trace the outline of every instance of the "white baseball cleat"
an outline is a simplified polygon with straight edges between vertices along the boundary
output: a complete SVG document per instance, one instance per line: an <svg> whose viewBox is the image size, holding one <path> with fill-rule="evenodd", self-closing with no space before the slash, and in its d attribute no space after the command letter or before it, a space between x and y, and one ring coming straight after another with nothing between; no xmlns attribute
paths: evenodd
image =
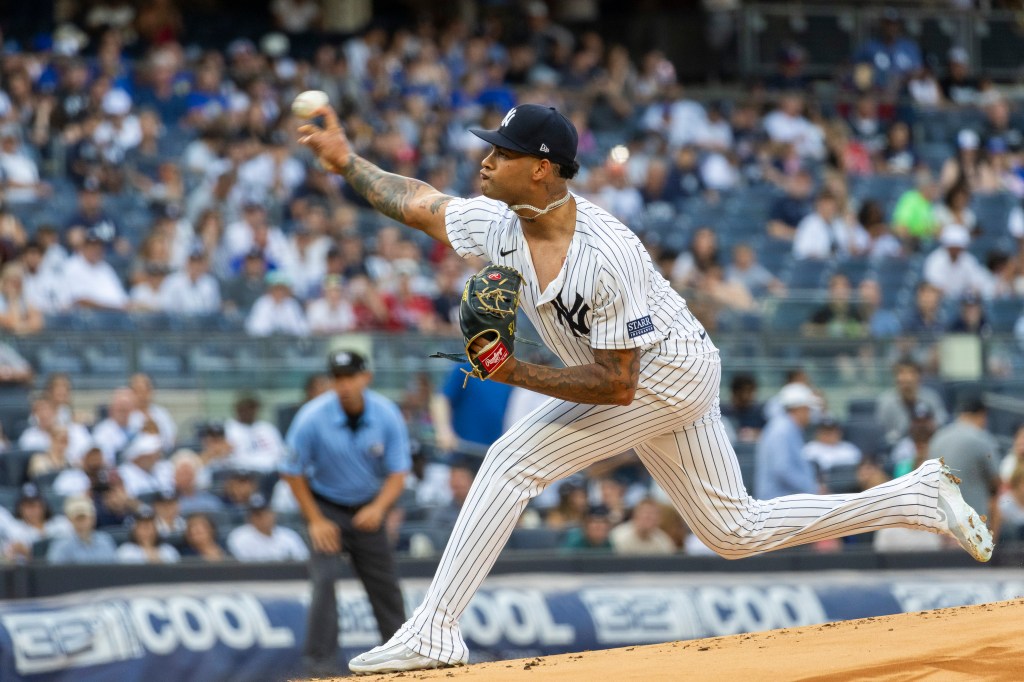
<svg viewBox="0 0 1024 682"><path fill-rule="evenodd" d="M946 525L945 532L957 539L960 545L974 558L980 562L987 562L991 558L994 546L993 537L982 516L966 503L959 488L960 479L956 477L944 461L941 466L938 493L938 509L941 521Z"/></svg>
<svg viewBox="0 0 1024 682"><path fill-rule="evenodd" d="M349 670L358 675L444 668L466 665L466 661L462 660L447 663L424 656L410 649L405 645L392 639L388 642L369 651L355 657L349 663Z"/></svg>

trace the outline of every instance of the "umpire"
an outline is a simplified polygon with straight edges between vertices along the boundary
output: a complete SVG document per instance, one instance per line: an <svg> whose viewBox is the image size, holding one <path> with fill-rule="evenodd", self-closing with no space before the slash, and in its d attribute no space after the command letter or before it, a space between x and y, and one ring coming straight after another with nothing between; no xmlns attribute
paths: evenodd
<svg viewBox="0 0 1024 682"><path fill-rule="evenodd" d="M304 656L312 673L327 674L336 668L339 630L335 586L341 567L341 551L347 552L369 598L383 642L388 640L405 620L404 606L382 520L403 491L405 475L412 465L407 428L397 405L368 388L373 378L361 354L345 351L330 354L327 367L333 378L332 389L311 400L298 411L286 436L290 456L278 467L283 478L288 482L308 524L309 535L313 546L309 567L313 586Z"/></svg>

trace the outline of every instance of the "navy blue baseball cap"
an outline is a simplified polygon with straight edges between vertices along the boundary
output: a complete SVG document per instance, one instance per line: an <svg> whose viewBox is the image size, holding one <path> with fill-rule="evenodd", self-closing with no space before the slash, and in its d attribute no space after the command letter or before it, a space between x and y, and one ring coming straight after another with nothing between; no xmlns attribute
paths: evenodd
<svg viewBox="0 0 1024 682"><path fill-rule="evenodd" d="M534 104L523 104L509 110L496 130L469 129L471 133L493 145L541 158L545 158L562 165L571 165L575 162L578 140L578 133L572 122L553 107Z"/></svg>

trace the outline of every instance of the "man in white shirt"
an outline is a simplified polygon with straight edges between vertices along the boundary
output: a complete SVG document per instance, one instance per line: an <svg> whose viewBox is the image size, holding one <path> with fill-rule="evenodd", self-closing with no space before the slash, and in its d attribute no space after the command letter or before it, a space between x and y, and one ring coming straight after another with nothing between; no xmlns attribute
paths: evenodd
<svg viewBox="0 0 1024 682"><path fill-rule="evenodd" d="M67 460L76 466L93 442L88 431L83 425L73 422L61 425L57 417L57 409L51 400L45 397L39 397L33 401L29 428L24 430L18 440L18 449L36 452L45 452L51 447L51 434L53 429L57 427L66 428L68 443L64 454Z"/></svg>
<svg viewBox="0 0 1024 682"><path fill-rule="evenodd" d="M789 93L781 98L777 109L766 116L763 123L765 130L772 142L792 143L801 157L815 159L823 159L825 154L824 137L822 130L802 115L804 102L800 93Z"/></svg>
<svg viewBox="0 0 1024 682"><path fill-rule="evenodd" d="M199 247L190 252L188 261L184 269L176 272L167 277L160 290L161 307L165 312L188 315L197 315L213 313L219 310L221 301L219 283L209 272L208 260L204 250Z"/></svg>
<svg viewBox="0 0 1024 682"><path fill-rule="evenodd" d="M122 387L115 390L112 394L108 409L108 416L93 427L92 436L95 443L102 451L107 466L114 466L117 455L134 437L137 432L131 425L131 416L137 406L134 392L130 388Z"/></svg>
<svg viewBox="0 0 1024 682"><path fill-rule="evenodd" d="M226 542L228 551L238 560L246 562L285 561L303 561L309 558L309 551L299 534L288 528L276 526L276 516L265 497L258 493L250 498L248 509L248 523L232 530L229 534Z"/></svg>
<svg viewBox="0 0 1024 682"><path fill-rule="evenodd" d="M274 267L281 267L287 262L289 251L288 241L279 227L269 225L266 210L258 201L247 201L244 205L241 219L229 224L225 229L221 247L234 272L234 264L239 261L254 247L260 248L266 258Z"/></svg>
<svg viewBox="0 0 1024 682"><path fill-rule="evenodd" d="M226 438L233 450L230 460L230 465L245 469L263 472L274 471L285 452L284 442L277 427L268 422L257 419L261 401L254 395L243 393L235 403L235 418L227 420L225 427Z"/></svg>
<svg viewBox="0 0 1024 682"><path fill-rule="evenodd" d="M292 297L289 278L283 272L275 271L267 274L265 280L268 287L268 291L257 299L246 320L246 331L252 336L270 336L276 334L295 336L306 336L310 331L302 306Z"/></svg>
<svg viewBox="0 0 1024 682"><path fill-rule="evenodd" d="M5 203L17 204L34 202L47 192L47 186L41 183L38 168L33 160L19 149L19 136L17 127L13 125L4 125L0 130L0 173Z"/></svg>
<svg viewBox="0 0 1024 682"><path fill-rule="evenodd" d="M869 241L867 234L860 225L848 225L843 217L839 215L837 200L831 192L824 190L817 196L814 211L801 220L796 229L793 246L793 255L797 259L827 260L836 255L857 255L865 250Z"/></svg>
<svg viewBox="0 0 1024 682"><path fill-rule="evenodd" d="M136 373L129 379L129 386L134 394L136 408L130 418L130 427L137 432L142 432L147 421L152 421L158 429L163 448L168 451L172 450L176 444L177 425L167 409L152 402L153 394L153 384L149 376L143 373Z"/></svg>
<svg viewBox="0 0 1024 682"><path fill-rule="evenodd" d="M112 310L123 310L128 306L129 298L120 279L115 271L105 260L105 242L97 232L91 231L87 233L81 253L70 258L64 270L62 279L70 294L73 305L77 307Z"/></svg>
<svg viewBox="0 0 1024 682"><path fill-rule="evenodd" d="M36 308L45 314L59 313L69 309L71 302L68 291L58 270L44 267L44 249L41 243L35 239L31 239L26 244L22 253L22 262L24 266L23 289L26 303Z"/></svg>
<svg viewBox="0 0 1024 682"><path fill-rule="evenodd" d="M989 290L987 286L989 276L986 270L971 253L966 250L970 242L970 235L967 229L961 225L951 224L943 228L939 238L940 246L930 253L924 261L923 274L926 281L939 289L946 297L959 298L969 291L977 293Z"/></svg>
<svg viewBox="0 0 1024 682"><path fill-rule="evenodd" d="M161 439L154 434L144 433L136 437L124 452L125 463L117 468L128 496L137 499L143 495L155 494L164 491L174 490L174 472L173 465L163 458Z"/></svg>
<svg viewBox="0 0 1024 682"><path fill-rule="evenodd" d="M333 275L325 278L322 286L323 296L309 303L307 310L307 319L311 333L319 335L344 333L355 329L358 321L352 305L345 297L342 282L339 276Z"/></svg>

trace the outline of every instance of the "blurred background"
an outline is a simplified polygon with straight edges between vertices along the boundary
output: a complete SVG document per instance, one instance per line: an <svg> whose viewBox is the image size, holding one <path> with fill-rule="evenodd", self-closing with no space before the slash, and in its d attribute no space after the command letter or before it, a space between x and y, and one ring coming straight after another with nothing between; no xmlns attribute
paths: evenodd
<svg viewBox="0 0 1024 682"><path fill-rule="evenodd" d="M722 406L749 490L754 494L760 433L780 409L773 397L785 383L806 383L824 399L803 450L822 492L855 492L906 472L931 455L932 439L970 427L978 455L960 476L1000 537L993 568L980 568L939 537L911 531L867 534L733 563L716 558L695 539L631 452L553 486L531 503L465 628L479 656L508 657L735 632L1011 596L1021 589L1024 530L1024 153L1024 6L1015 1L804 2L543 0L275 0L267 4L226 0L6 0L0 4L0 577L0 675L45 675L116 674L160 679L174 655L191 679L269 679L296 664L303 626L304 562L251 563L227 539L247 521L253 493L266 496L278 525L306 533L294 501L275 473L290 419L301 404L329 387L324 373L329 349L358 349L371 359L375 388L399 402L413 437L414 475L387 523L413 603L433 569L486 447L538 397L489 383L464 388L457 368L428 354L461 349L457 305L464 281L480 267L381 216L297 144L290 101L304 89L327 91L357 151L386 170L417 177L452 195L475 196L479 162L487 150L466 128L496 126L509 108L523 101L555 105L578 126L582 171L571 187L633 228L723 352ZM364 595L342 582L342 643L350 653L376 642ZM69 565L59 541L80 532L106 533L113 542L98 566ZM212 607L196 583L257 580L248 597ZM160 608L145 589L132 599L103 589L154 582L176 585ZM64 513L84 501L95 509L95 529L76 529ZM602 588L609 575L662 573L626 591ZM61 611L43 597L74 591L94 607ZM519 346L530 361L555 362L542 347ZM747 592L727 574L746 570ZM275 652L239 659L238 651Z"/></svg>

